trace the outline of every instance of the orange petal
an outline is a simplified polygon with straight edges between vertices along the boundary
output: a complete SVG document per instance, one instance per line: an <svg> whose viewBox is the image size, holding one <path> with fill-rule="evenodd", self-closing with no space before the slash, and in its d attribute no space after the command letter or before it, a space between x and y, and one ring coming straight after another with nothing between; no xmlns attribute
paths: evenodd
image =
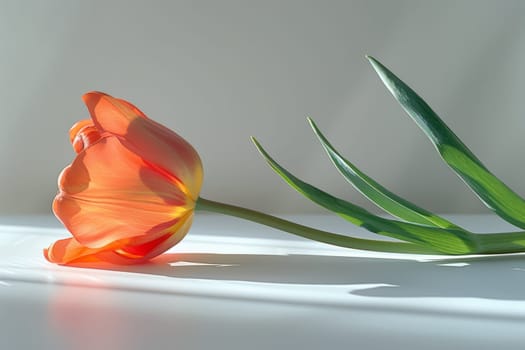
<svg viewBox="0 0 525 350"><path fill-rule="evenodd" d="M84 119L74 124L71 128L69 132L69 137L73 147L76 153L80 153L84 149L88 147L98 141L101 137L101 135L91 119Z"/></svg>
<svg viewBox="0 0 525 350"><path fill-rule="evenodd" d="M53 204L55 215L59 218L80 244L92 248L99 248L119 240L148 235L153 231L165 230L162 226L184 216L187 212L192 210L195 204L192 199L187 198L177 182L151 166L125 146L125 142L111 136L102 139L79 154L72 164L63 171L59 179L59 192Z"/></svg>
<svg viewBox="0 0 525 350"><path fill-rule="evenodd" d="M114 98L117 101L122 104L126 106L135 114L143 118L148 119L148 118L145 113L144 114L141 110L131 103L127 101L122 99Z"/></svg>
<svg viewBox="0 0 525 350"><path fill-rule="evenodd" d="M148 260L161 254L175 245L183 239L191 227L193 219L193 212L190 212L182 218L171 227L166 230L167 234L164 234L153 240L145 242L140 242L132 240L129 244L116 251L121 255L136 259Z"/></svg>
<svg viewBox="0 0 525 350"><path fill-rule="evenodd" d="M96 248L98 249L88 248L83 246L73 238L69 238L56 241L49 248L44 250L44 255L47 260L53 263L64 265L70 265L90 263L97 264L109 262L109 263L123 265L121 264L126 264L144 262L144 259L137 259L133 260L122 256L118 254L111 247Z"/></svg>
<svg viewBox="0 0 525 350"><path fill-rule="evenodd" d="M53 263L62 264L93 263L107 262L113 264L133 264L145 262L169 249L181 240L187 234L192 222L192 213L178 222L172 227L156 237L147 241L139 243L135 242L126 244L122 241L115 242L105 247L93 249L83 246L73 238L59 240L52 244L49 248L44 250L44 255L47 260Z"/></svg>
<svg viewBox="0 0 525 350"><path fill-rule="evenodd" d="M184 221L180 221L182 222L181 226L177 227L176 232L170 236L167 240L161 243L154 247L149 252L145 254L145 258L151 259L163 253L178 243L183 239L190 229L193 221L193 211Z"/></svg>
<svg viewBox="0 0 525 350"><path fill-rule="evenodd" d="M122 137L134 147L134 152L163 169L177 179L186 186L186 194L196 200L200 191L203 176L201 160L193 147L181 137L169 129L148 118L137 108L128 102L114 98L101 92L91 92L82 96L85 102L96 127L100 130Z"/></svg>
<svg viewBox="0 0 525 350"><path fill-rule="evenodd" d="M77 135L79 131L80 130L86 126L94 126L93 121L90 119L83 119L85 120L81 120L76 123L70 128L69 133L70 142L73 143L73 142Z"/></svg>
<svg viewBox="0 0 525 350"><path fill-rule="evenodd" d="M53 263L61 264L65 264L73 262L96 262L101 260L96 257L96 255L101 249L93 249L82 246L79 242L72 238L59 240L52 244L49 248L44 250L44 255L47 260Z"/></svg>

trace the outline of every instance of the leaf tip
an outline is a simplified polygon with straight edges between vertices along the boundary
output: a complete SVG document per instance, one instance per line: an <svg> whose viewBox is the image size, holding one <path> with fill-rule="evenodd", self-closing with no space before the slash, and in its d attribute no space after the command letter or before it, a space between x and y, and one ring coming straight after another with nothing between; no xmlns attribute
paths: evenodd
<svg viewBox="0 0 525 350"><path fill-rule="evenodd" d="M319 134L319 130L316 124L312 118L308 118L308 123L309 121L310 126L316 135L318 135Z"/></svg>
<svg viewBox="0 0 525 350"><path fill-rule="evenodd" d="M250 139L252 143L256 146L260 145L259 144L259 143L255 137L256 136L250 136Z"/></svg>
<svg viewBox="0 0 525 350"><path fill-rule="evenodd" d="M366 58L375 70L378 70L382 66L380 62L372 56L368 55L365 55Z"/></svg>
<svg viewBox="0 0 525 350"><path fill-rule="evenodd" d="M315 123L311 117L308 117L306 118L310 126L313 128L315 127Z"/></svg>
<svg viewBox="0 0 525 350"><path fill-rule="evenodd" d="M266 157L266 153L262 146L254 136L250 136L250 138L252 142L255 146L261 155L262 155Z"/></svg>

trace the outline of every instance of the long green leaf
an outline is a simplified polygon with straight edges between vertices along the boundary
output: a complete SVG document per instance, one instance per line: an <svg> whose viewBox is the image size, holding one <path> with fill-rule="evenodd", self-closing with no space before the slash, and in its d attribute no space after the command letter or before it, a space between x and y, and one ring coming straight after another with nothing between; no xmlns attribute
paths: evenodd
<svg viewBox="0 0 525 350"><path fill-rule="evenodd" d="M349 182L360 192L379 207L394 216L402 220L413 223L423 225L446 228L459 228L459 227L443 218L431 213L400 197L393 193L359 170L356 166L346 159L333 147L320 130L312 119L308 118L310 124L318 139L330 158L332 162L342 175Z"/></svg>
<svg viewBox="0 0 525 350"><path fill-rule="evenodd" d="M470 233L459 229L443 229L434 227L424 226L392 220L386 219L372 214L360 207L331 195L311 185L304 182L293 175L281 166L274 160L270 156L256 140L251 138L261 154L276 173L280 175L289 185L303 195L319 205L335 213L356 225L361 226L372 232L382 235L426 246L441 252L449 254L465 254L476 251L477 247L474 244Z"/></svg>
<svg viewBox="0 0 525 350"><path fill-rule="evenodd" d="M417 95L413 90L373 57L366 56L384 84L409 115L425 133L432 142L443 159L462 180L474 191L484 204L505 220L521 228L525 228L525 200L517 194L490 172L437 115L422 98Z"/></svg>

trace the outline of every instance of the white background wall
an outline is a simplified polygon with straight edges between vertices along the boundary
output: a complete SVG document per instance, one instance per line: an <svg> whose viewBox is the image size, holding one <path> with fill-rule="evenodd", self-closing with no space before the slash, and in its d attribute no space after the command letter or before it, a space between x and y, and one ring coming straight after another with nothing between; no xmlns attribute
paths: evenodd
<svg viewBox="0 0 525 350"><path fill-rule="evenodd" d="M525 114L525 1L369 1L0 1L0 213L48 213L56 188L56 176L74 155L67 140L67 130L77 120L88 116L79 96L90 90L101 90L132 101L153 118L176 130L198 149L205 165L204 197L277 213L320 210L289 189L269 170L248 139L255 134L272 155L300 177L324 189L371 208L334 170L308 127L305 117L311 115L333 143L351 160L390 189L436 212L479 212L486 211L464 185L445 167L429 142L386 91L364 58L366 53L376 56L420 93L493 172L519 192L525 194Z"/></svg>

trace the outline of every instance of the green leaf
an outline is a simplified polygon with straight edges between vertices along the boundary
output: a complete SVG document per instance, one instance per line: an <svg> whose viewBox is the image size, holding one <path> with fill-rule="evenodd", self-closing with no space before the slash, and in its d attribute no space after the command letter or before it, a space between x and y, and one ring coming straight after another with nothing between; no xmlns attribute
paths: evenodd
<svg viewBox="0 0 525 350"><path fill-rule="evenodd" d="M312 119L307 118L314 132L330 158L332 162L342 175L349 182L360 192L379 207L394 216L402 220L413 223L423 225L446 228L460 228L445 219L431 213L402 198L391 192L361 171L353 164L342 156L330 143L322 133Z"/></svg>
<svg viewBox="0 0 525 350"><path fill-rule="evenodd" d="M517 194L490 172L436 114L421 97L416 94L413 90L373 57L366 56L384 84L409 115L425 133L432 142L443 159L456 173L477 195L484 204L505 220L521 228L525 228L525 200Z"/></svg>
<svg viewBox="0 0 525 350"><path fill-rule="evenodd" d="M429 247L443 253L450 254L466 254L476 251L477 248L469 232L455 228L445 229L419 225L386 219L372 214L360 207L331 195L301 180L293 175L273 160L256 139L251 138L261 154L276 173L280 175L289 185L303 195L319 205L335 213L354 224L381 235L387 236Z"/></svg>

